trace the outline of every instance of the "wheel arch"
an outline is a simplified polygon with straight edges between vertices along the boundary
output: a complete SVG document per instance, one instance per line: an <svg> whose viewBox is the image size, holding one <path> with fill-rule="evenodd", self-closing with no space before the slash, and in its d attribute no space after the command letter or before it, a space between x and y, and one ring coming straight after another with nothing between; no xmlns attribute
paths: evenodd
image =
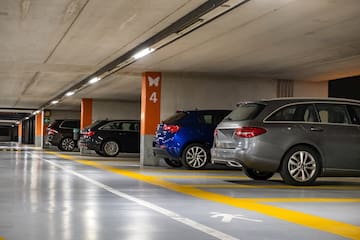
<svg viewBox="0 0 360 240"><path fill-rule="evenodd" d="M284 153L281 158L281 160L279 166L277 170L279 172L281 168L284 161L284 159L288 152L292 149L296 147L303 146L309 147L310 148L315 151L319 158L320 168L320 174L324 173L323 172L324 160L322 152L316 147L312 144L308 143L298 143L288 147L288 148Z"/></svg>
<svg viewBox="0 0 360 240"><path fill-rule="evenodd" d="M183 156L184 152L184 151L189 145L194 144L198 144L204 146L207 150L208 151L210 160L211 160L210 148L212 147L207 146L206 143L199 141L193 140L195 141L190 141L185 144L184 143L180 150L180 159Z"/></svg>
<svg viewBox="0 0 360 240"><path fill-rule="evenodd" d="M119 152L123 151L122 150L122 146L121 142L117 139L116 138L108 137L109 138L104 138L101 142L100 147L101 151L102 151L104 144L109 141L113 141L117 143L119 147Z"/></svg>

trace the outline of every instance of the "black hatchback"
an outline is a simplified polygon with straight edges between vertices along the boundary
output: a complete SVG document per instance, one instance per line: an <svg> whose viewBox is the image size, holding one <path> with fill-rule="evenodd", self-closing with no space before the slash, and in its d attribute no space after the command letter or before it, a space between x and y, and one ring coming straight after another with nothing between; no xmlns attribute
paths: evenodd
<svg viewBox="0 0 360 240"><path fill-rule="evenodd" d="M74 138L73 133L74 129L79 129L80 127L80 120L78 119L63 119L59 120L59 119L53 122L48 126L47 131L48 129L47 138L47 142L54 146L56 146L62 151L72 151L77 147L77 143L75 139Z"/></svg>
<svg viewBox="0 0 360 240"><path fill-rule="evenodd" d="M111 157L118 155L119 152L132 153L140 153L140 120L101 120L95 122L91 125L85 128L81 132L81 137L82 143L90 150L94 150L98 154L102 156Z"/></svg>

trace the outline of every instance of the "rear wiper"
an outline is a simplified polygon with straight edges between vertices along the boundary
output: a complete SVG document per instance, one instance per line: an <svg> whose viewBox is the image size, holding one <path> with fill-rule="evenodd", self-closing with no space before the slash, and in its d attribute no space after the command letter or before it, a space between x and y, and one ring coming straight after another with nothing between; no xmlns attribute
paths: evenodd
<svg viewBox="0 0 360 240"><path fill-rule="evenodd" d="M231 120L229 121L234 120L230 117L227 117L227 118L224 119L227 120Z"/></svg>

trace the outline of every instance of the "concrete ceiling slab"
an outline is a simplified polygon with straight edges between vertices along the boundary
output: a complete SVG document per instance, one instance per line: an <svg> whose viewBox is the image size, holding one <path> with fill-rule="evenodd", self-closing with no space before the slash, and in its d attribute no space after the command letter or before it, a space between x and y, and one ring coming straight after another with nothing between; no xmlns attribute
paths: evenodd
<svg viewBox="0 0 360 240"><path fill-rule="evenodd" d="M358 29L360 25L360 2L356 0L318 0L314 1L294 0L252 0L180 39L125 68L113 75L65 100L55 108L78 108L82 97L136 101L140 101L141 73L145 71L180 72L189 72L271 79L283 79L321 81L360 74L360 35ZM2 86L0 90L0 107L21 108L37 108L68 88L93 73L98 69L143 42L203 3L205 0L159 0L155 1L139 0L130 1L70 0L53 1L43 0L1 0L0 16L0 82Z"/></svg>

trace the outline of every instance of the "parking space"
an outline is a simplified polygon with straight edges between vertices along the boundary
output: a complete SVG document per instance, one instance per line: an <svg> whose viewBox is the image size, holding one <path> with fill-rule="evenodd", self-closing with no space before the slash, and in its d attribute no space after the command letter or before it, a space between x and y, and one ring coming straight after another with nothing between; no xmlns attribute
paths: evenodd
<svg viewBox="0 0 360 240"><path fill-rule="evenodd" d="M0 4L0 85L0 233L0 240L166 240L207 240L211 239L230 240L360 240L360 69L359 0L272 0L191 0L121 1L71 0L55 1L3 0Z"/></svg>
<svg viewBox="0 0 360 240"><path fill-rule="evenodd" d="M315 186L301 187L286 186L276 174L270 181L256 181L248 179L241 171L232 169L178 170L165 167L139 167L139 158L126 156L110 159L98 157L45 151L15 151L13 152L0 152L0 190L0 235L4 239L40 239L113 239L116 235L123 239L310 239L360 239L360 218L358 212L360 201L360 178L321 178Z"/></svg>

